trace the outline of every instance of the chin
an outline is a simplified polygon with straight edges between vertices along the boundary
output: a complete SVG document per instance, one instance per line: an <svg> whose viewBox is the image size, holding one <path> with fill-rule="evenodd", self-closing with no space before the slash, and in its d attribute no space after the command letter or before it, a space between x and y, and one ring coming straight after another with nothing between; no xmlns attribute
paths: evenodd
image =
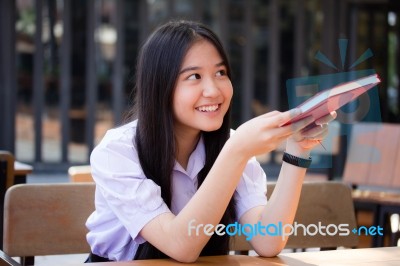
<svg viewBox="0 0 400 266"><path fill-rule="evenodd" d="M202 127L202 129L201 130L205 132L210 132L215 131L221 128L222 124L223 123L216 125L209 125Z"/></svg>
<svg viewBox="0 0 400 266"><path fill-rule="evenodd" d="M216 128L214 129L207 129L201 130L204 132L213 132L218 130L220 128Z"/></svg>

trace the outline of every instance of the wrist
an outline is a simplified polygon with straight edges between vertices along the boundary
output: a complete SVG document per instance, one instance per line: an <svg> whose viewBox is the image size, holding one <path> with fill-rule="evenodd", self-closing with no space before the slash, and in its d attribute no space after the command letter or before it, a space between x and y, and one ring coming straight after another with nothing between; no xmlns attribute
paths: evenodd
<svg viewBox="0 0 400 266"><path fill-rule="evenodd" d="M308 159L310 156L310 152L312 152L308 149L305 149L303 148L297 143L289 138L287 141L285 151L290 154L301 158Z"/></svg>
<svg viewBox="0 0 400 266"><path fill-rule="evenodd" d="M228 139L223 148L221 152L222 153L227 153L229 157L233 159L234 156L238 162L243 162L247 163L247 162L252 156L248 154L247 150L240 144L242 143L238 143L234 140L236 139L232 137Z"/></svg>
<svg viewBox="0 0 400 266"><path fill-rule="evenodd" d="M305 168L307 168L306 169L310 167L312 161L311 157L308 157L307 159L300 157L295 156L286 152L284 152L282 160L287 163L298 167Z"/></svg>

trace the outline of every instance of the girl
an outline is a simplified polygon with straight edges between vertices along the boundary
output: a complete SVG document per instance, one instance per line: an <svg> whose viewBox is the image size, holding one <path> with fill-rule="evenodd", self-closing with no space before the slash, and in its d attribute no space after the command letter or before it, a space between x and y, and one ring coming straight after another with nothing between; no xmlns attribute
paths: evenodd
<svg viewBox="0 0 400 266"><path fill-rule="evenodd" d="M86 223L89 230L87 239L92 251L87 262L114 260L118 261L137 259L170 257L181 262L193 262L201 255L227 254L229 246L229 236L213 234L211 238L204 230L190 230L197 226L209 224L213 226L238 222L246 224L292 223L294 218L311 149L327 134L326 124L336 117L335 112L316 121L307 118L288 126L280 126L289 120L298 110L283 112L274 111L255 118L243 124L234 132L230 130L230 109L233 90L228 59L217 36L205 26L195 22L179 21L165 24L156 30L145 43L139 55L137 69L137 119L121 127L108 131L104 138L91 154L92 175L96 183L95 210ZM287 141L284 161L275 190L268 203L266 197L266 176L254 156L272 151L283 141ZM252 248L261 256L274 256L280 252L286 243L281 237L255 236L251 241Z"/></svg>

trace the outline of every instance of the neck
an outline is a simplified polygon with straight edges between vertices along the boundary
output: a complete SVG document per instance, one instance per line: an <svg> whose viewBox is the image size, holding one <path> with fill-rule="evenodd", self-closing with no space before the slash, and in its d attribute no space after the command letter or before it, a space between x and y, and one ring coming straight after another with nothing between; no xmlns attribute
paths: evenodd
<svg viewBox="0 0 400 266"><path fill-rule="evenodd" d="M196 133L198 134L176 134L177 151L176 152L176 159L183 168L186 169L190 155L194 150L199 140L201 132Z"/></svg>

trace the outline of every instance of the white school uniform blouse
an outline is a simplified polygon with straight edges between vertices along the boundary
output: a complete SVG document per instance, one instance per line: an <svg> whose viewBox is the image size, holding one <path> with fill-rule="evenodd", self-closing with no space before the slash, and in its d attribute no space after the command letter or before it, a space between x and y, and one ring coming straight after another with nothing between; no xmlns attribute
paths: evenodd
<svg viewBox="0 0 400 266"><path fill-rule="evenodd" d="M202 137L199 141L196 148L190 156L186 171L177 162L173 169L172 185L173 189L171 208L168 208L162 199L160 187L145 176L140 165L134 142L137 121L133 121L121 127L109 130L103 139L93 151L90 159L93 177L96 183L95 202L95 211L91 214L86 223L88 229L87 240L93 253L111 260L122 261L132 260L139 245L145 241L138 232L151 220L162 213L171 212L177 215L196 192L198 184L197 177L205 162L205 151ZM254 157L248 163L235 191L237 217L240 218L245 212L254 207L266 204L266 175Z"/></svg>

